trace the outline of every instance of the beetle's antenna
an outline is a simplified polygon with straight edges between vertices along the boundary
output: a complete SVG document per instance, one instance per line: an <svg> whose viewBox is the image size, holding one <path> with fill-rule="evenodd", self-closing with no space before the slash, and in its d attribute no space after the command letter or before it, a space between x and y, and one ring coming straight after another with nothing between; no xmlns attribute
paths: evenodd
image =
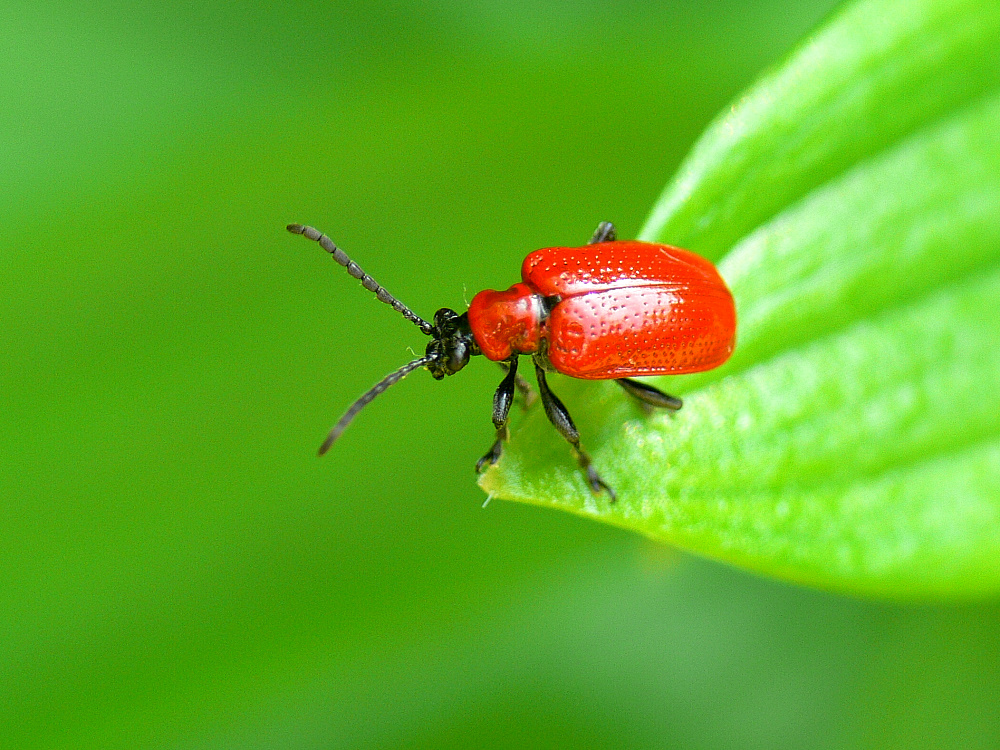
<svg viewBox="0 0 1000 750"><path fill-rule="evenodd" d="M298 224L290 224L285 228L291 233L301 235L311 240L318 242L323 249L330 253L336 262L345 267L350 275L361 281L363 287L376 294L378 300L389 305L407 319L415 324L427 335L432 335L434 329L433 325L429 323L413 312L405 305L393 296L366 273L339 248L332 241L329 237L312 227Z"/></svg>
<svg viewBox="0 0 1000 750"><path fill-rule="evenodd" d="M358 412L379 395L391 386L408 375L412 371L428 364L434 359L430 356L424 356L410 362L399 369L389 374L359 398L354 403L335 425L317 452L321 456L326 453L352 421Z"/></svg>

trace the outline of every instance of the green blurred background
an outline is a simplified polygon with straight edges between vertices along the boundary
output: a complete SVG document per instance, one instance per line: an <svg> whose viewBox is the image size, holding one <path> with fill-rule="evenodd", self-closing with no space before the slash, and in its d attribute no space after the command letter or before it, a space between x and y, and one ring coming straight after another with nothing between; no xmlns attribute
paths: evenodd
<svg viewBox="0 0 1000 750"><path fill-rule="evenodd" d="M630 534L562 514L495 501L484 509L471 467L491 441L490 405L499 372L481 362L443 386L418 373L371 406L323 461L314 452L331 423L357 395L424 346L418 331L361 290L316 247L283 232L287 221L312 223L326 231L382 283L423 315L514 282L522 255L538 246L582 243L604 218L632 237L679 160L711 117L832 9L829 0L542 2L399 2L232 4L20 3L3 6L0 103L2 415L0 481L0 748L629 747L731 748L994 747L1000 744L998 606L906 607L852 600L777 584L656 547Z"/></svg>

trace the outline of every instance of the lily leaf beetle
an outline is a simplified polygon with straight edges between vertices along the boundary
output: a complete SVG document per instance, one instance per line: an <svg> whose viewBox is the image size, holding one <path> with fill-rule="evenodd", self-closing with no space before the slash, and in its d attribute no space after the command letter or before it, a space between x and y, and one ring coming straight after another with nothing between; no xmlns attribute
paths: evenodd
<svg viewBox="0 0 1000 750"><path fill-rule="evenodd" d="M562 401L550 389L545 378L548 371L591 380L614 379L629 395L647 406L675 411L682 407L682 401L632 377L692 373L716 368L728 359L735 345L736 317L734 299L713 263L691 252L667 245L638 241L617 241L614 225L603 221L585 247L548 247L531 252L522 263L522 280L505 291L484 290L475 295L465 314L441 307L428 323L378 284L324 234L309 226L290 224L286 230L317 242L365 288L431 337L424 355L400 367L361 396L337 422L318 451L325 454L365 405L414 370L424 367L437 381L461 371L473 356L481 355L499 364L506 372L494 396L492 418L496 433L494 443L476 465L477 472L498 461L508 436L507 422L516 389L530 397L530 385L517 373L520 355L531 355L546 416L571 446L593 492L606 491L613 503L616 495L593 468L590 457L581 446L579 433Z"/></svg>

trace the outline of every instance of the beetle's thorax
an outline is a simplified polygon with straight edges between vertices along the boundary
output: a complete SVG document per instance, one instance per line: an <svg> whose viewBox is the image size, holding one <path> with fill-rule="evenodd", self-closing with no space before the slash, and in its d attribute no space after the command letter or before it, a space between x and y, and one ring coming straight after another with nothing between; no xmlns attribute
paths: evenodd
<svg viewBox="0 0 1000 750"><path fill-rule="evenodd" d="M439 380L460 371L468 362L470 357L481 353L469 326L467 313L461 315L448 308L442 308L435 313L433 339L427 346L426 356L433 358L426 366L434 378Z"/></svg>
<svg viewBox="0 0 1000 750"><path fill-rule="evenodd" d="M537 351L544 334L543 329L549 308L547 300L528 284L518 282L505 291L485 290L474 296L469 308L468 317L471 330L483 354L488 358L495 361L506 360L514 354L530 354Z"/></svg>

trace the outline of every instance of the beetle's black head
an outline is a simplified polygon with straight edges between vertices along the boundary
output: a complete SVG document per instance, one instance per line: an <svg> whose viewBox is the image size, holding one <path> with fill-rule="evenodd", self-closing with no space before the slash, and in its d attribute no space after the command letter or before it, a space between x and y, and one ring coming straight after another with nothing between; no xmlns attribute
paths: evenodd
<svg viewBox="0 0 1000 750"><path fill-rule="evenodd" d="M436 380L440 380L461 370L468 363L470 356L480 353L470 328L467 313L460 315L453 310L443 307L434 314L433 340L427 346L426 357L430 360L426 366Z"/></svg>

